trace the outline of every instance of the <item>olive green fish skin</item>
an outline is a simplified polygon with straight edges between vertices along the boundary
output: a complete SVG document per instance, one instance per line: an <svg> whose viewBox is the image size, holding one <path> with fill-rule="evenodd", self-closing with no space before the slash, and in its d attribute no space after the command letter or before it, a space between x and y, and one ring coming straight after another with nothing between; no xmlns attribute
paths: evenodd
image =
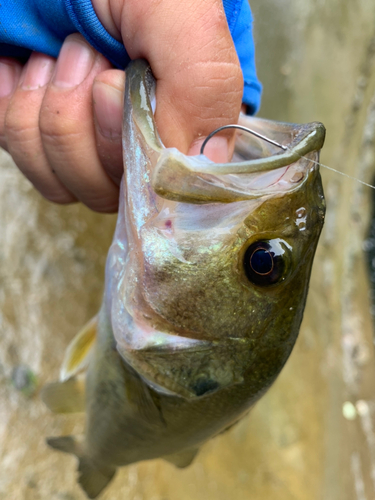
<svg viewBox="0 0 375 500"><path fill-rule="evenodd" d="M324 139L324 127L319 123L302 126L242 117L240 122L286 145L286 153L250 136L238 136L233 164L216 165L202 157L189 158L174 150L165 150L158 136L151 108L155 82L145 61L134 61L127 70L123 141L125 166L117 228L107 261L105 294L87 370L85 395L87 422L85 435L82 440L71 437L52 438L48 442L53 447L76 455L79 460L79 482L90 498L95 498L111 479L117 467L144 460L162 457L180 466L188 465L201 445L239 420L269 388L286 362L297 338L303 314L314 255L324 220L325 203L317 161ZM254 268L252 248L259 249L272 260L272 269ZM57 383L44 396L50 408L64 406L56 404Z"/></svg>
<svg viewBox="0 0 375 500"><path fill-rule="evenodd" d="M100 463L104 457L114 466L124 465L141 460L164 456L199 445L235 422L260 398L275 379L288 358L297 337L303 314L312 262L324 215L324 201L319 172L313 170L302 188L285 197L269 200L258 208L245 225L258 235L277 236L293 242L296 257L292 264L291 276L279 285L256 290L257 311L247 329L252 342L244 342L242 353L235 350L236 362L247 366L242 382L193 400L161 393L148 386L122 359L116 350L109 321L103 309L99 326L99 340L95 350L95 361L90 364L87 385L87 398L90 402L86 443L90 457ZM312 206L304 223L304 231L299 231L297 211L304 206ZM223 355L231 357L230 344L223 343ZM190 303L197 304L197 297L192 294ZM173 362L173 356L166 356L165 363ZM255 331L259 333L255 338L251 333Z"/></svg>

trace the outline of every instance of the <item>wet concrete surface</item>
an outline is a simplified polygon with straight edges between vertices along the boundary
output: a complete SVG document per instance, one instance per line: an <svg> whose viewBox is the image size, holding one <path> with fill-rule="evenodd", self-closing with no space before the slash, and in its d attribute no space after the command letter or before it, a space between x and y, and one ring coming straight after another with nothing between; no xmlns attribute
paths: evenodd
<svg viewBox="0 0 375 500"><path fill-rule="evenodd" d="M314 266L309 297L300 336L292 355L277 382L246 418L226 433L206 444L192 465L183 472L160 460L133 465L121 470L102 498L106 500L370 500L375 498L375 409L374 358L368 282L363 247L369 224L371 190L322 168L327 204L327 218ZM113 232L115 217L95 214L81 206L58 207L43 200L15 168L6 153L0 152L0 500L81 500L85 498L76 483L76 462L73 457L54 452L45 445L45 436L82 433L83 416L57 416L50 413L39 400L39 390L45 382L56 379L64 351L69 341L86 321L96 313L101 301L105 257ZM322 121L327 127L327 142L321 159L323 163L368 182L374 179L375 90L375 4L369 0L348 3L344 0L315 1L309 0L252 0L259 72L265 87L261 116L295 122Z"/></svg>

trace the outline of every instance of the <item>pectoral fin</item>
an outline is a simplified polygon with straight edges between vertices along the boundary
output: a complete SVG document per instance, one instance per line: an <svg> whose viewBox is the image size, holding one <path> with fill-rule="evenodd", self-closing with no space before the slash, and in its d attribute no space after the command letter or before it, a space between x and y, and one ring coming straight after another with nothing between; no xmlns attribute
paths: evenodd
<svg viewBox="0 0 375 500"><path fill-rule="evenodd" d="M129 367L127 368L126 383L126 396L129 404L132 408L135 414L137 414L144 420L150 422L160 422L165 423L162 413L157 400L157 396L153 397L149 388L134 370Z"/></svg>
<svg viewBox="0 0 375 500"><path fill-rule="evenodd" d="M66 382L57 382L48 384L42 388L41 397L43 401L50 410L55 413L68 413L81 412L85 411L85 383L83 377L68 379Z"/></svg>
<svg viewBox="0 0 375 500"><path fill-rule="evenodd" d="M66 350L60 373L60 381L66 381L81 371L85 370L88 364L90 355L96 340L98 319L95 315L73 339Z"/></svg>
<svg viewBox="0 0 375 500"><path fill-rule="evenodd" d="M46 385L42 390L41 396L43 401L52 412L59 413L66 413L83 412L85 409L85 380L81 373L86 369L90 358L90 354L95 344L97 331L97 317L93 317L85 326L74 338L69 345L66 351L60 373L60 381Z"/></svg>
<svg viewBox="0 0 375 500"><path fill-rule="evenodd" d="M169 462L179 468L184 468L190 465L191 464L198 453L199 452L199 448L194 448L187 450L177 453L169 455L163 457L163 459Z"/></svg>

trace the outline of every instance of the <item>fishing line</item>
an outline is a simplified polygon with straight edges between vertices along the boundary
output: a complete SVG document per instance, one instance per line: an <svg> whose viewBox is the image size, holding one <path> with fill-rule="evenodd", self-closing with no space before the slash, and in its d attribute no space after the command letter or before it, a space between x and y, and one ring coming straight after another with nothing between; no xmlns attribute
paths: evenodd
<svg viewBox="0 0 375 500"><path fill-rule="evenodd" d="M239 125L227 125L218 128L209 134L203 142L200 150L200 154L204 155L204 149L207 143L214 135L223 130L231 128L238 129L249 133L253 135L286 151L289 149L287 147L247 127ZM350 179L354 180L359 183L375 190L375 186L365 182L359 179L348 174L342 172L324 164L311 159L304 156L299 157L312 162L313 163Z"/></svg>
<svg viewBox="0 0 375 500"><path fill-rule="evenodd" d="M375 186L365 182L348 174L342 172L326 165L311 159L310 159L303 156L300 157L308 160L327 169L339 174L343 176L356 181L361 184L371 188L375 190Z"/></svg>

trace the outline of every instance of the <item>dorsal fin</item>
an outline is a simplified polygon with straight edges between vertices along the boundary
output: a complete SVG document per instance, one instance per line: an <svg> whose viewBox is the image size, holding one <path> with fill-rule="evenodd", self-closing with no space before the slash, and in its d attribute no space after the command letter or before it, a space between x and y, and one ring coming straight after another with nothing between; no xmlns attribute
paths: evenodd
<svg viewBox="0 0 375 500"><path fill-rule="evenodd" d="M88 366L89 357L96 340L98 316L93 317L73 339L66 350L60 373L60 381L65 381L83 371Z"/></svg>

